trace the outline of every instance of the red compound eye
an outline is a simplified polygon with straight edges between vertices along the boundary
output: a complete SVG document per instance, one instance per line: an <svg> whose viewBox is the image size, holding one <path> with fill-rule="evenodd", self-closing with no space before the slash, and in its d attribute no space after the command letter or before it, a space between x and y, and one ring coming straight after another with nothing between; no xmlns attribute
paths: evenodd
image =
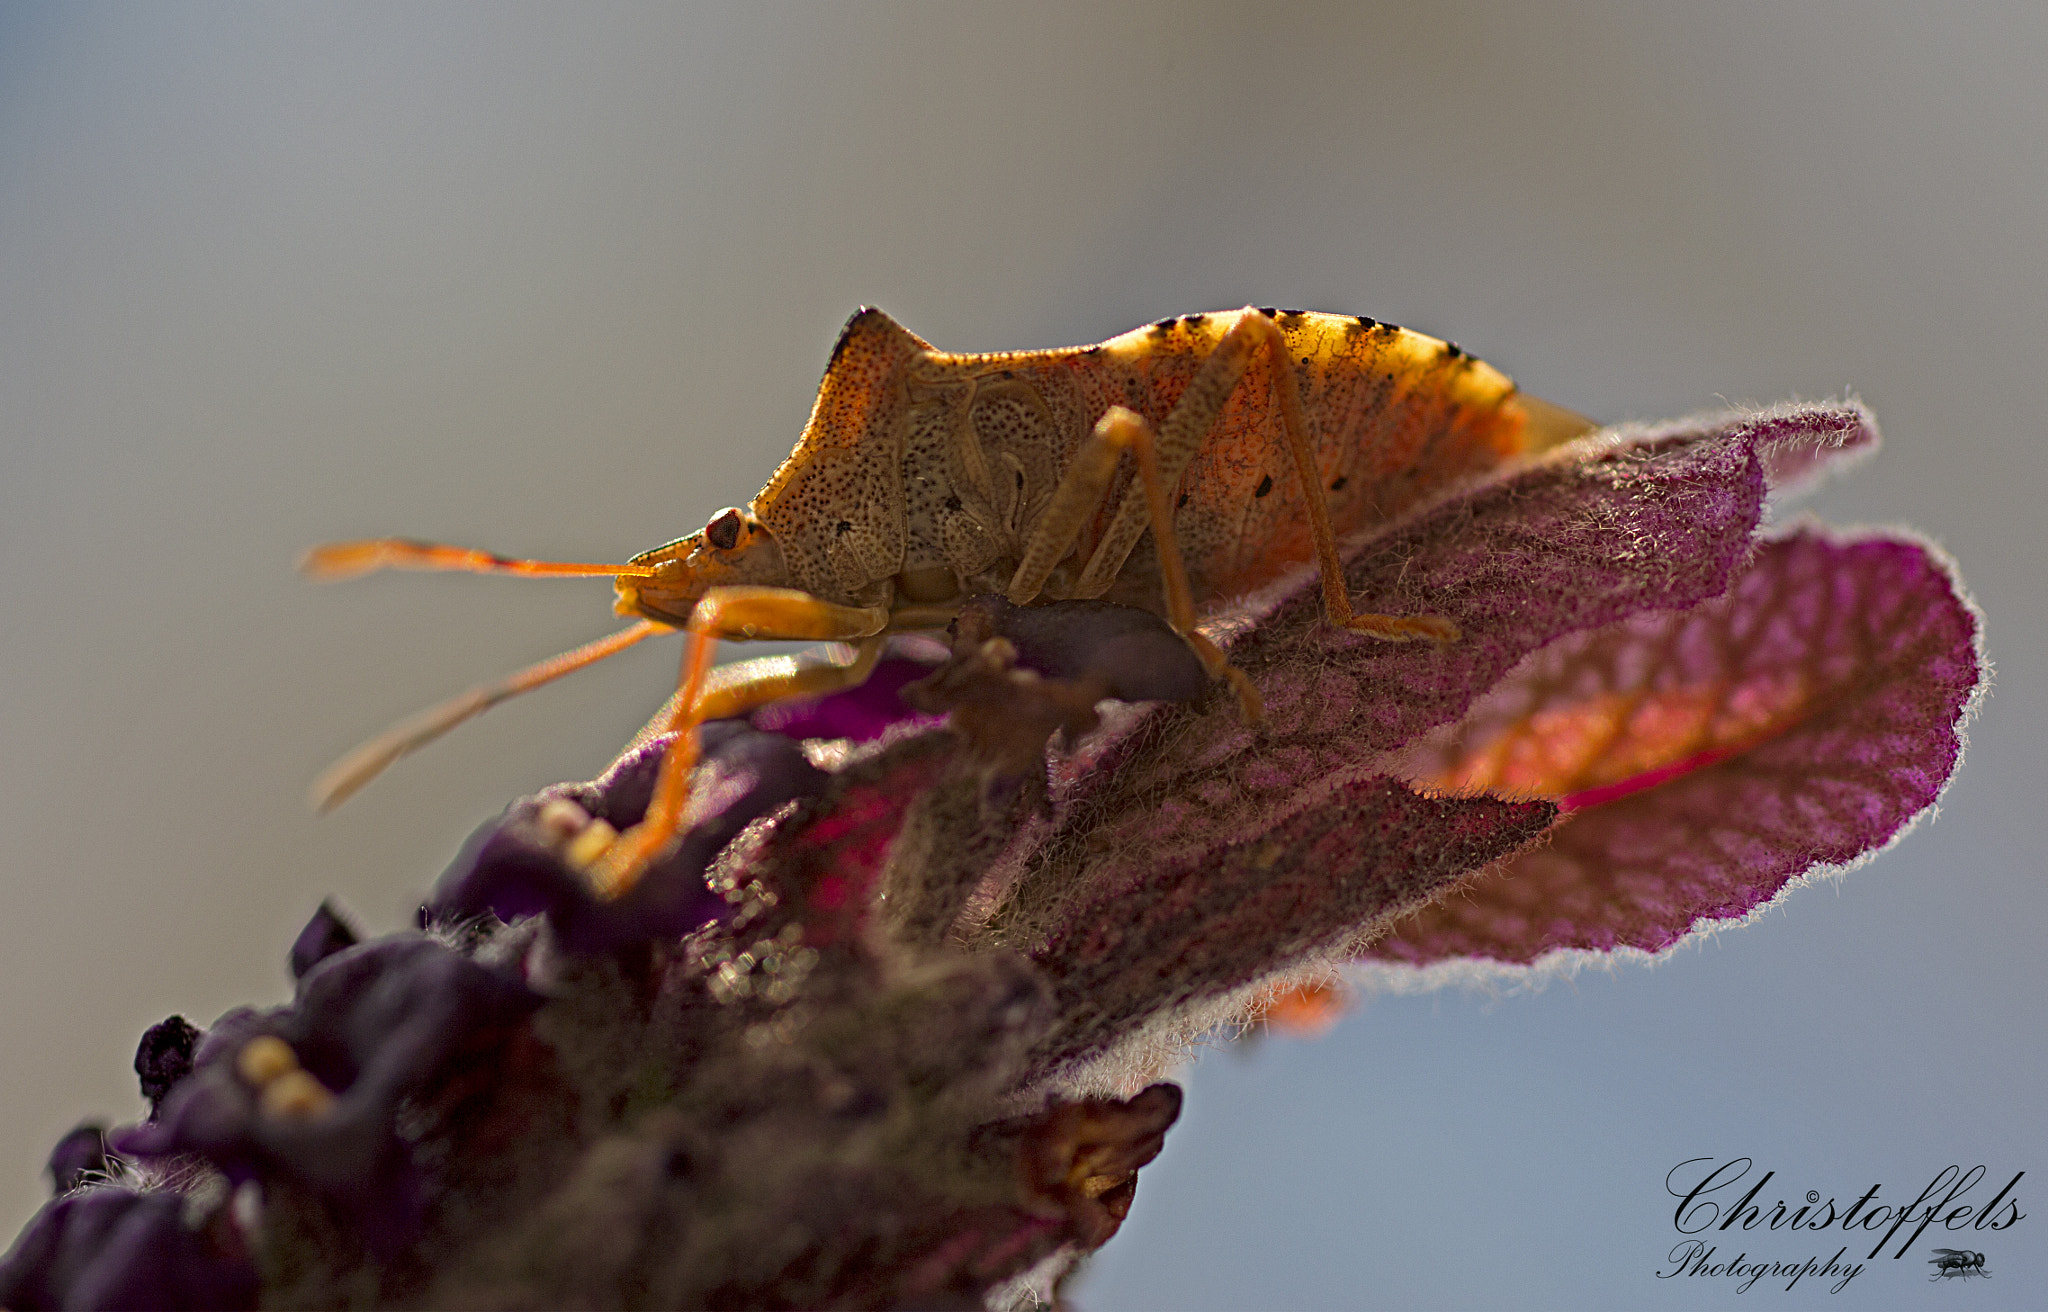
<svg viewBox="0 0 2048 1312"><path fill-rule="evenodd" d="M733 550L737 545L744 525L743 515L738 509L729 507L720 512L710 520L705 529L706 541L716 549L723 551Z"/></svg>

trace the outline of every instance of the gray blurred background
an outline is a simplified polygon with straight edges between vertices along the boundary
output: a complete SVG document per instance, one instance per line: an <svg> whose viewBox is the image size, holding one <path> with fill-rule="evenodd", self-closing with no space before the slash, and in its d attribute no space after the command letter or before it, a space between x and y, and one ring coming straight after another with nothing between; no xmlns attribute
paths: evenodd
<svg viewBox="0 0 2048 1312"><path fill-rule="evenodd" d="M607 631L605 585L403 575L319 588L293 575L299 550L321 539L397 532L568 559L611 560L672 538L751 495L794 439L841 320L873 301L940 346L966 350L1084 343L1164 315L1258 302L1364 313L1455 338L1541 394L1608 420L1854 389L1877 410L1889 448L1815 503L1834 522L1914 523L1956 555L1986 612L2001 677L1940 816L1869 866L1674 959L1497 1001L1457 994L1370 1001L1327 1038L1209 1053L1187 1075L1189 1106L1121 1234L1078 1288L1084 1308L1735 1306L1735 1280L1655 1278L1674 1240L1664 1174L1683 1158L1752 1156L1785 1194L1910 1196L1950 1162L2021 1180L2022 1210L2048 1214L2043 1055L2044 817L2043 305L2048 305L2048 11L2037 5L1579 3L491 7L8 7L0 11L0 824L7 836L0 932L0 1231L10 1234L42 1197L41 1157L78 1118L139 1113L129 1055L148 1023L286 997L285 946L324 894L376 931L399 927L464 834L517 793L594 772L665 695L675 650L653 645L484 718L317 821L301 802L308 778L368 731L461 687ZM1972 1307L2048 1306L2047 1214L1951 1243L1988 1252ZM1930 1233L1905 1261L1875 1263L1845 1293L1759 1284L1748 1303L1924 1307ZM1824 1259L1837 1244L1764 1235L1750 1256Z"/></svg>

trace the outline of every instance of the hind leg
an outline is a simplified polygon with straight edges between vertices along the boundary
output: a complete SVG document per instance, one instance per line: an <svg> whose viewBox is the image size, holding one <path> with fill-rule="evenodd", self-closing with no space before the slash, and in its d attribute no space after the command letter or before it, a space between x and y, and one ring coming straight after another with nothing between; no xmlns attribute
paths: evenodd
<svg viewBox="0 0 2048 1312"><path fill-rule="evenodd" d="M1247 329L1269 353L1281 406L1285 435L1302 488L1316 554L1326 616L1331 625L1387 640L1402 641L1420 638L1441 644L1457 641L1461 635L1456 623L1435 615L1399 617L1353 611L1308 428L1294 366L1281 329L1272 319L1255 310L1247 310L1234 329Z"/></svg>
<svg viewBox="0 0 2048 1312"><path fill-rule="evenodd" d="M1420 638L1444 644L1460 637L1456 624L1440 616L1393 616L1355 612L1349 597L1292 360L1279 325L1259 311L1248 307L1212 350L1158 430L1157 446L1160 481L1167 490L1176 486L1189 461L1207 441L1258 350L1265 349L1272 367L1282 415L1283 434L1300 480L1320 578L1326 616L1331 625L1387 640L1402 641ZM1081 574L1076 594L1095 597L1108 589L1150 518L1159 518L1134 489L1127 492L1112 523Z"/></svg>

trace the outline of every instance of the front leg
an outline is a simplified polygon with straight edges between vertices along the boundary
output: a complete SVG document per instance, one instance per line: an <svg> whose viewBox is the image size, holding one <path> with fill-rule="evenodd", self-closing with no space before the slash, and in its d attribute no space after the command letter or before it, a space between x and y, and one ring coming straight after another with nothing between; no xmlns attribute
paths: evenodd
<svg viewBox="0 0 2048 1312"><path fill-rule="evenodd" d="M602 896L616 897L631 889L677 833L689 796L688 779L699 755L698 726L710 719L735 715L783 697L817 694L857 685L868 677L879 658L890 617L889 607L843 607L792 589L732 585L709 589L692 610L677 692L651 729L675 735L665 751L647 814L601 853L590 853L589 874ZM857 657L849 664L769 670L764 677L713 685L710 668L717 641L723 639L858 641Z"/></svg>

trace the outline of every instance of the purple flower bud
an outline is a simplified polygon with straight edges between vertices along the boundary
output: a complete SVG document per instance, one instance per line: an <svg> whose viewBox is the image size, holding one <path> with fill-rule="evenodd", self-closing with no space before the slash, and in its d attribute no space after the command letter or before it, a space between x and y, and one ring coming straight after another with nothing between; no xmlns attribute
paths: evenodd
<svg viewBox="0 0 2048 1312"><path fill-rule="evenodd" d="M327 958L300 980L286 1032L305 1066L330 1087L386 1106L433 1074L440 1064L479 1035L499 1032L523 1020L542 1000L520 980L483 966L424 936L402 933L376 939Z"/></svg>
<svg viewBox="0 0 2048 1312"><path fill-rule="evenodd" d="M139 1078L142 1094L150 1102L152 1118L167 1092L191 1070L200 1032L181 1015L173 1015L146 1031L139 1044L133 1064Z"/></svg>
<svg viewBox="0 0 2048 1312"><path fill-rule="evenodd" d="M138 1126L116 1127L108 1136L108 1144L120 1155L146 1160L167 1158L190 1152L206 1159L238 1183L259 1176L268 1165L254 1140L256 1110L254 1093L236 1080L229 1062L217 1062L198 1068L171 1091L153 1119Z"/></svg>
<svg viewBox="0 0 2048 1312"><path fill-rule="evenodd" d="M401 1098L418 1089L460 1050L492 1040L523 1020L541 1001L524 983L471 961L433 939L399 933L343 950L320 961L301 978L292 1007L279 1011L229 1013L201 1045L194 1071L170 1093L154 1122L116 1132L113 1145L122 1153L148 1158L197 1153L238 1180L286 1174L359 1216L367 1239L382 1252L394 1252L416 1233L423 1204L416 1172L395 1133L393 1119ZM332 1103L296 1111L272 1109L241 1061L251 1042L261 1035L283 1041L295 1061Z"/></svg>
<svg viewBox="0 0 2048 1312"><path fill-rule="evenodd" d="M206 1029L198 1032L191 1059L191 1069L195 1071L233 1060L245 1043L260 1035L278 1035L287 1028L289 1008L237 1007L222 1014Z"/></svg>
<svg viewBox="0 0 2048 1312"><path fill-rule="evenodd" d="M331 902L324 899L293 944L288 955L288 963L292 977L296 980L304 975L311 967L327 957L358 943L360 937L335 910Z"/></svg>
<svg viewBox="0 0 2048 1312"><path fill-rule="evenodd" d="M105 1126L89 1121L73 1129L52 1149L45 1167L51 1177L54 1193L61 1196L97 1178L103 1178L110 1172L105 1150Z"/></svg>
<svg viewBox="0 0 2048 1312"><path fill-rule="evenodd" d="M875 739L897 724L921 718L921 713L900 699L899 692L907 685L928 675L942 656L934 643L897 640L866 681L854 687L820 697L773 703L754 710L746 719L756 729L794 739L848 739L859 743Z"/></svg>
<svg viewBox="0 0 2048 1312"><path fill-rule="evenodd" d="M260 1282L237 1236L218 1211L198 1227L186 1224L184 1198L175 1192L141 1193L118 1187L99 1187L71 1194L51 1202L35 1217L0 1264L0 1305L18 1312L38 1312L42 1309L243 1309L256 1307Z"/></svg>
<svg viewBox="0 0 2048 1312"><path fill-rule="evenodd" d="M744 826L795 799L817 795L827 777L807 760L798 741L729 721L703 726L697 779L716 808L697 823L622 898L600 899L585 876L565 860L563 836L550 830L551 808L565 802L621 831L644 817L668 738L656 738L627 752L599 779L587 785L563 785L514 803L506 813L478 830L437 883L428 903L428 916L437 923L455 923L487 912L507 922L527 915L547 915L559 945L574 955L594 955L689 933L726 911L726 903L703 883L706 867Z"/></svg>

